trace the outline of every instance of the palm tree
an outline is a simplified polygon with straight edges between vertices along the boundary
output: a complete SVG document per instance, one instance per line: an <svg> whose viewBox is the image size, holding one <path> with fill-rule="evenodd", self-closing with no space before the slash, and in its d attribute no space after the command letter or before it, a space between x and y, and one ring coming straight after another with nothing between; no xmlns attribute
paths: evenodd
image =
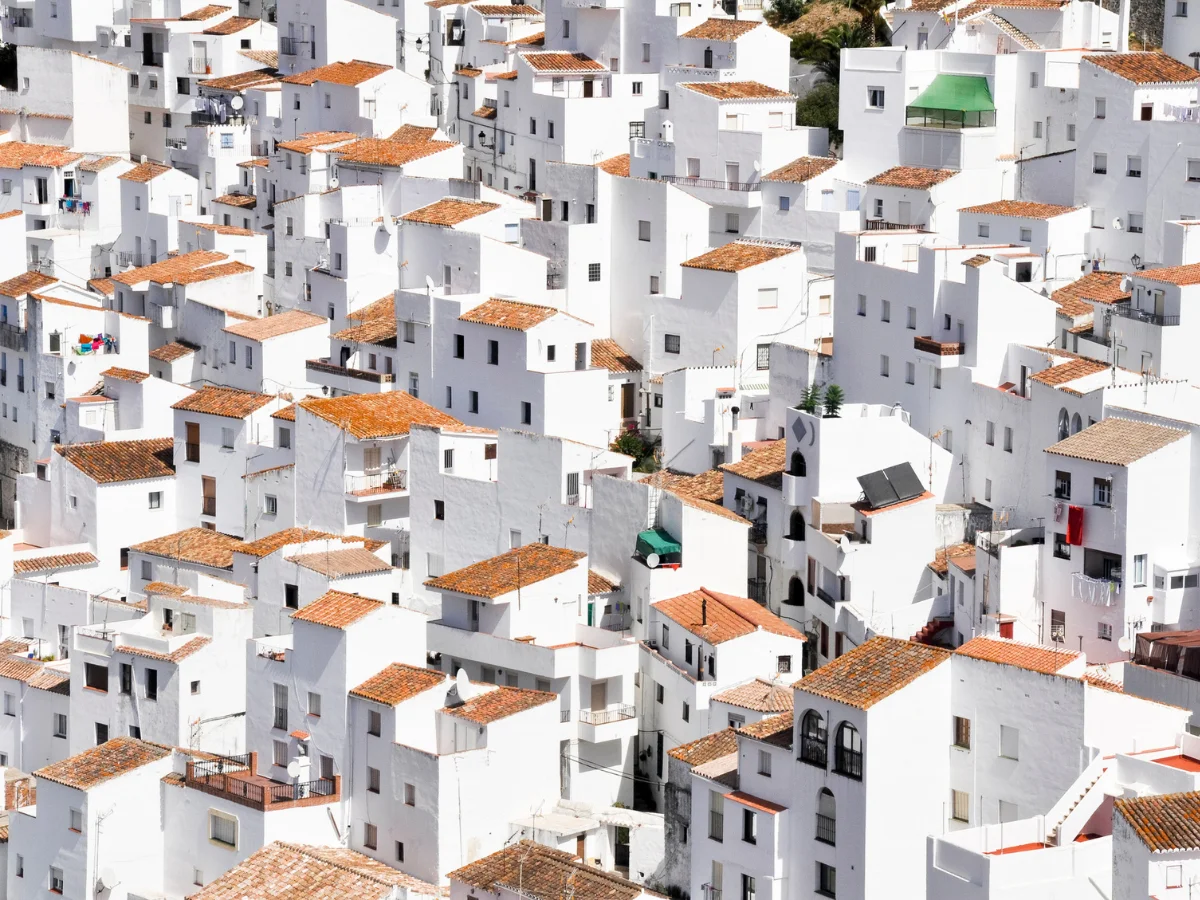
<svg viewBox="0 0 1200 900"><path fill-rule="evenodd" d="M840 66L841 50L849 48L871 47L872 41L871 29L861 22L856 24L842 23L827 30L824 35L810 50L815 68L829 81L836 84L840 81Z"/></svg>

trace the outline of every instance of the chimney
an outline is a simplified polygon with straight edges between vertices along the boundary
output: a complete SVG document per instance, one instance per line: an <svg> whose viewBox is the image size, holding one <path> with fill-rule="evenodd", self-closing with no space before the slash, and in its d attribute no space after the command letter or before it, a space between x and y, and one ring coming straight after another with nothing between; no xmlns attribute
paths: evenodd
<svg viewBox="0 0 1200 900"><path fill-rule="evenodd" d="M702 619L701 624L706 627L707 623L707 595L702 595L701 611L702 615Z"/></svg>
<svg viewBox="0 0 1200 900"><path fill-rule="evenodd" d="M742 442L738 432L734 429L726 433L725 463L735 463L741 460L742 456Z"/></svg>
<svg viewBox="0 0 1200 900"><path fill-rule="evenodd" d="M1120 0L1118 41L1117 48L1117 52L1128 52L1129 48L1130 12L1131 0Z"/></svg>

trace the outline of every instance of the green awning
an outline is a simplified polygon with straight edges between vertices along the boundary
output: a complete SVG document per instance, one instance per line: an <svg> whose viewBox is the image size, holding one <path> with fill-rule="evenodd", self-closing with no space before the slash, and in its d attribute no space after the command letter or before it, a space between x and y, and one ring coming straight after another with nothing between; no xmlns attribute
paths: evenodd
<svg viewBox="0 0 1200 900"><path fill-rule="evenodd" d="M661 557L673 554L680 554L682 549L680 544L667 532L661 529L649 529L638 534L636 545L636 552L643 557L652 553L657 554Z"/></svg>
<svg viewBox="0 0 1200 900"><path fill-rule="evenodd" d="M995 112L995 106L985 77L960 75L938 74L928 88L924 91L909 105L910 109L949 110L964 112Z"/></svg>

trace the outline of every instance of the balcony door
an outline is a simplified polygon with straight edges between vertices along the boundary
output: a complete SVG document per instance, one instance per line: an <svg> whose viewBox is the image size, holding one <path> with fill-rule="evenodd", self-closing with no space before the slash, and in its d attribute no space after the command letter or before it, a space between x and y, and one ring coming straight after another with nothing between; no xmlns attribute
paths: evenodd
<svg viewBox="0 0 1200 900"><path fill-rule="evenodd" d="M594 711L601 711L607 708L607 681L593 681L591 685L591 709Z"/></svg>
<svg viewBox="0 0 1200 900"><path fill-rule="evenodd" d="M368 474L379 473L381 466L381 452L378 446L364 448L363 454L364 464L364 472Z"/></svg>

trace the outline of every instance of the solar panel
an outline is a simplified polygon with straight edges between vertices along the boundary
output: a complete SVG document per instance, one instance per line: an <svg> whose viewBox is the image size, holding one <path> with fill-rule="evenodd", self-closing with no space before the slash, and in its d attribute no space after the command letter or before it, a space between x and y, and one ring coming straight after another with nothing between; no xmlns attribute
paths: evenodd
<svg viewBox="0 0 1200 900"><path fill-rule="evenodd" d="M877 471L856 478L866 497L867 502L872 509L877 509L898 502L900 498L886 476L883 471Z"/></svg>
<svg viewBox="0 0 1200 900"><path fill-rule="evenodd" d="M883 473L887 478L896 492L898 497L901 501L910 499L924 493L924 487L910 464L906 462L884 469Z"/></svg>

